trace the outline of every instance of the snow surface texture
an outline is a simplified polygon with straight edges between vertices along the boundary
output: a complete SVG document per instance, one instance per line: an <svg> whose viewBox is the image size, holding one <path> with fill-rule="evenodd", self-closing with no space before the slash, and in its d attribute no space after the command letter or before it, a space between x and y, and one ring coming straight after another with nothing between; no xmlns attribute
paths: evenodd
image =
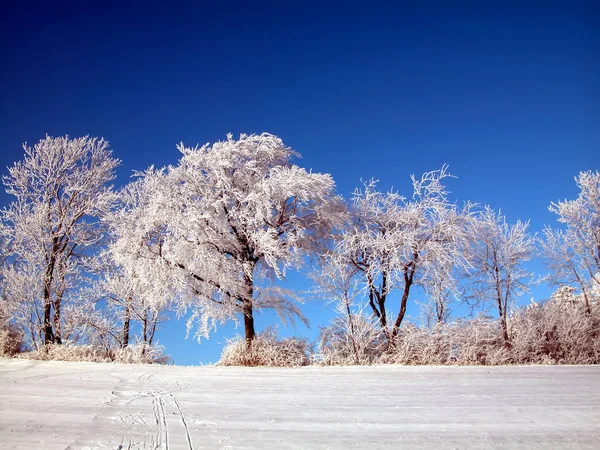
<svg viewBox="0 0 600 450"><path fill-rule="evenodd" d="M414 367L392 366L358 367L309 367L296 369L147 366L0 359L0 448L47 449L111 448L204 449L294 449L470 448L600 448L600 366L464 367Z"/></svg>

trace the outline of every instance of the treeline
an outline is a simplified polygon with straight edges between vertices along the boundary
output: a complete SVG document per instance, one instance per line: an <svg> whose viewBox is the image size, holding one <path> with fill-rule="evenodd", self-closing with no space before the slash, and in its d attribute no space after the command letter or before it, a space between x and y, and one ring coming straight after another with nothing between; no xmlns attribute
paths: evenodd
<svg viewBox="0 0 600 450"><path fill-rule="evenodd" d="M34 358L137 362L165 362L167 358L156 344L156 332L169 313L188 314L187 328L198 338L207 337L218 325L230 320L244 324L244 337L229 343L223 351L221 364L270 365L407 363L418 364L596 363L600 360L600 172L582 172L575 178L580 190L578 198L550 204L560 228L545 228L539 236L531 233L527 222L509 223L500 211L468 202L460 206L449 199L445 184L451 176L446 167L412 178L413 191L406 196L394 191L382 192L374 180L363 184L348 201L336 194L331 175L310 172L292 163L297 154L275 135L248 135L194 148L180 147L181 157L177 165L137 173L137 179L117 191L110 185L120 161L113 157L106 140L94 138L47 137L32 147L24 146L25 158L13 166L2 180L13 201L0 212L1 264L0 353ZM281 288L276 281L301 268L312 275L313 289L339 313L314 344L299 338L280 339L271 331L256 335L255 311L273 308L283 320L304 320L297 293ZM539 282L555 284L557 290L548 301L519 307L517 299ZM495 314L468 319L454 317L452 305L461 302ZM415 302L416 293L428 302L419 304L424 320L420 327L406 321L407 307ZM541 277L527 270L527 262L540 257L547 263L548 275Z"/></svg>

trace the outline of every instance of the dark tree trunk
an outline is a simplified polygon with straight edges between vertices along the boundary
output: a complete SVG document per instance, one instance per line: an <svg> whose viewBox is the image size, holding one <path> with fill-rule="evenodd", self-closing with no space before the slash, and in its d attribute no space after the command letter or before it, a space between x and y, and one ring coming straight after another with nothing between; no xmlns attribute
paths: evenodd
<svg viewBox="0 0 600 450"><path fill-rule="evenodd" d="M59 281L55 286L55 298L53 303L54 313L54 338L56 344L62 344L61 323L61 311L62 299L66 286L64 262L62 258L57 260L57 266ZM68 257L72 254L70 253L66 255Z"/></svg>
<svg viewBox="0 0 600 450"><path fill-rule="evenodd" d="M504 314L501 318L502 327L503 331L503 337L505 344L506 348L510 348L511 345L508 333L506 317Z"/></svg>
<svg viewBox="0 0 600 450"><path fill-rule="evenodd" d="M412 269L407 269L404 273L404 288L401 303L400 309L398 315L394 324L394 328L392 333L392 337L396 337L399 331L402 322L405 316L407 307L407 303L409 296L411 287L413 283L415 268L410 268Z"/></svg>
<svg viewBox="0 0 600 450"><path fill-rule="evenodd" d="M51 319L52 314L51 313L51 303L45 301L44 304L44 344L47 345L54 343L54 336L52 324Z"/></svg>
<svg viewBox="0 0 600 450"><path fill-rule="evenodd" d="M511 345L508 333L506 315L506 304L503 305L501 290L499 279L497 274L496 283L497 304L503 335L504 343L507 348L510 348ZM496 268L496 274L498 271Z"/></svg>
<svg viewBox="0 0 600 450"><path fill-rule="evenodd" d="M443 300L438 303L437 306L437 324L441 324L444 322L445 308L445 304Z"/></svg>
<svg viewBox="0 0 600 450"><path fill-rule="evenodd" d="M255 338L255 328L253 314L253 309L252 302L247 302L244 306L244 320L245 336L246 342L248 347L250 347L252 343Z"/></svg>
<svg viewBox="0 0 600 450"><path fill-rule="evenodd" d="M587 293L587 290L584 283L583 282L573 264L571 263L572 268L583 295L585 303L586 312L589 317L591 314L591 308Z"/></svg>
<svg viewBox="0 0 600 450"><path fill-rule="evenodd" d="M52 323L52 316L51 312L52 308L51 293L51 286L53 281L55 262L55 258L53 254L48 262L47 266L44 283L44 345L54 344L55 340Z"/></svg>
<svg viewBox="0 0 600 450"><path fill-rule="evenodd" d="M496 249L493 252L493 262L494 278L498 311L502 329L505 347L510 348L511 345L508 333L506 317L509 295L510 286L509 282L510 274L506 286L505 300L503 303L502 284L500 273L500 269Z"/></svg>
<svg viewBox="0 0 600 450"><path fill-rule="evenodd" d="M55 335L54 342L57 344L62 344L61 331L60 323L61 305L61 299L59 296L54 303L54 327Z"/></svg>
<svg viewBox="0 0 600 450"><path fill-rule="evenodd" d="M123 328L123 334L122 339L121 348L127 348L129 343L130 327L131 313L129 305L129 300L128 300L125 307L125 314Z"/></svg>
<svg viewBox="0 0 600 450"><path fill-rule="evenodd" d="M255 329L253 313L253 280L247 275L245 275L246 297L243 301L243 306L244 324L246 344L248 348L252 345L252 343L255 338Z"/></svg>
<svg viewBox="0 0 600 450"><path fill-rule="evenodd" d="M144 313L143 324L143 338L142 355L144 355L146 351L146 347L148 338L148 310L146 309Z"/></svg>
<svg viewBox="0 0 600 450"><path fill-rule="evenodd" d="M375 315L379 321L383 332L388 340L389 341L390 337L388 329L386 305L387 293L387 273L384 273L382 277L382 283L380 291L375 285L371 277L367 273L367 280L369 287L369 303ZM375 299L377 299L377 304L375 304Z"/></svg>
<svg viewBox="0 0 600 450"><path fill-rule="evenodd" d="M152 346L154 337L156 332L158 320L159 320L159 314L157 313L152 313L152 317L150 321L150 329L147 343L150 347Z"/></svg>

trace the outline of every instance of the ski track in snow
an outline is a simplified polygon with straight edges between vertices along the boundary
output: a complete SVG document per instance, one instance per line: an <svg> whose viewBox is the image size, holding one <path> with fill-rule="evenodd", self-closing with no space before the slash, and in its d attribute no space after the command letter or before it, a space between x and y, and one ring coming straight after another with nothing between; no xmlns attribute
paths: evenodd
<svg viewBox="0 0 600 450"><path fill-rule="evenodd" d="M255 368L173 367L80 363L42 362L0 358L0 448L37 449L159 449L163 450L236 449L382 449L386 448L425 449L551 448L600 449L600 366L448 367L408 367L394 366L281 369Z"/></svg>

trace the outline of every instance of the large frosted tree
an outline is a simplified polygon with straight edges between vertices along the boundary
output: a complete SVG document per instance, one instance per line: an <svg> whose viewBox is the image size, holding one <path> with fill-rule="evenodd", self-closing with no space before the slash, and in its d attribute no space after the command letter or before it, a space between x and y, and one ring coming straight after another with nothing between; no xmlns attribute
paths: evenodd
<svg viewBox="0 0 600 450"><path fill-rule="evenodd" d="M61 329L61 310L63 301L71 289L77 285L75 281L81 273L81 264L103 236L96 217L108 208L111 199L109 183L114 177L114 171L120 162L113 158L107 142L102 139L86 137L71 139L67 136L54 138L47 136L32 147L24 145L25 158L9 169L9 175L2 178L7 192L15 198L10 205L0 212L9 251L3 268L10 282L6 285L4 294L7 302L14 301L21 305L30 305L31 311L17 310L30 319L33 335L42 337L45 344L62 342ZM42 330L35 330L38 323Z"/></svg>
<svg viewBox="0 0 600 450"><path fill-rule="evenodd" d="M341 203L334 193L334 184L330 175L310 172L291 163L292 158L299 156L276 136L267 133L259 135L241 135L237 141L230 134L225 141L193 148L178 146L182 156L177 165L158 170L152 168L140 175L149 193L147 202L123 213L123 221L130 225L115 246L120 247L120 264L136 266L141 257L151 260L169 274L167 278L182 304L193 307L193 320L199 323L198 336L207 336L217 323L243 317L246 341L250 345L255 336L254 312L258 309L273 308L283 317L300 316L300 311L287 293L269 281L284 277L287 269L301 265L306 251L310 251L323 237L328 235L340 216ZM151 232L156 245L130 246Z"/></svg>

